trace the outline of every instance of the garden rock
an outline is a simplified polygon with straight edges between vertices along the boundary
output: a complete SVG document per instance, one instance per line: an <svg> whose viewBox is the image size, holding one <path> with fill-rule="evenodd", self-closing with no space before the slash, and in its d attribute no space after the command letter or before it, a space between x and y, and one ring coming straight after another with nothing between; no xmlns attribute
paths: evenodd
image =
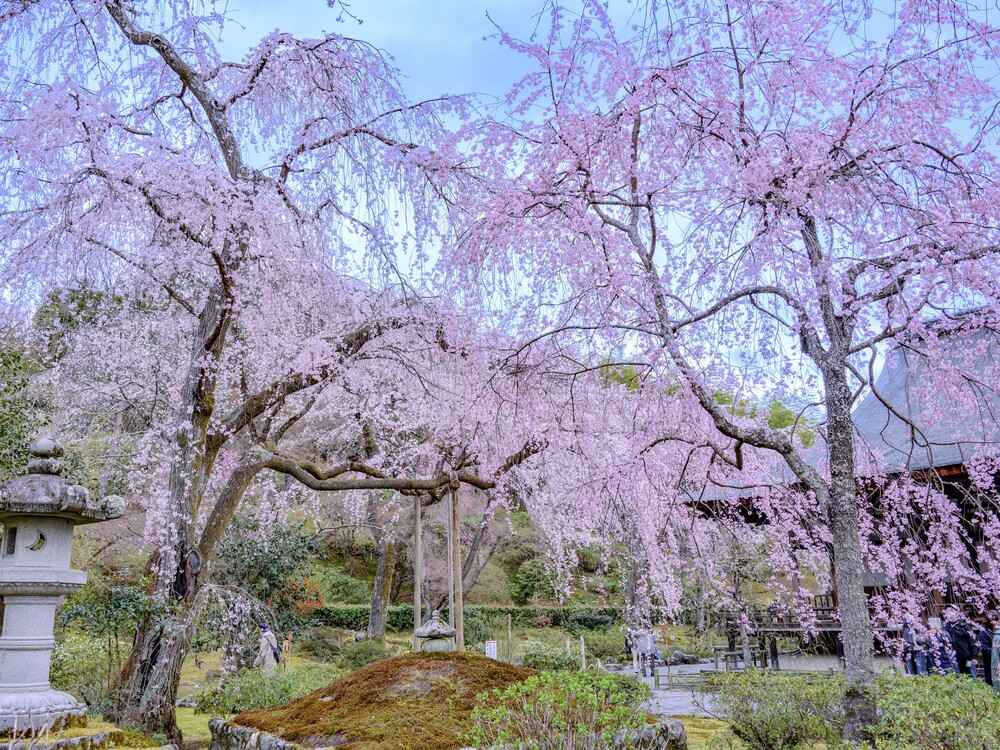
<svg viewBox="0 0 1000 750"><path fill-rule="evenodd" d="M209 727L212 737L209 750L296 750L302 746L282 739L271 734L248 727L229 723L221 719L212 719L209 723Z"/></svg>
<svg viewBox="0 0 1000 750"><path fill-rule="evenodd" d="M666 660L666 664L671 666L682 665L690 665L699 663L702 661L698 657L679 650L674 650Z"/></svg>
<svg viewBox="0 0 1000 750"><path fill-rule="evenodd" d="M124 736L121 731L115 730L107 732L99 732L94 734L68 738L60 738L52 740L36 737L29 737L22 739L12 739L5 741L0 741L0 750L98 750L122 744Z"/></svg>
<svg viewBox="0 0 1000 750"><path fill-rule="evenodd" d="M685 727L681 721L667 718L656 725L644 728L637 731L628 733L618 741L617 745L623 748L633 746L630 744L637 740L641 742L643 747L653 750L687 750L688 746Z"/></svg>

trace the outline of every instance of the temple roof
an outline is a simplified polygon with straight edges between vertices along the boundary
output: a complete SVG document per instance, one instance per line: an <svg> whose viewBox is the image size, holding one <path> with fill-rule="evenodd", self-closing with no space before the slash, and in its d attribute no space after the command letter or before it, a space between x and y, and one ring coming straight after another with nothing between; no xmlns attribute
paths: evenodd
<svg viewBox="0 0 1000 750"><path fill-rule="evenodd" d="M1000 369L1000 341L992 331L981 330L951 334L941 338L941 353L961 374L933 369L927 357L904 345L898 345L888 352L873 392L869 392L856 407L852 415L861 450L867 450L879 457L883 467L892 472L963 465L978 451L1000 448L1000 396L996 374Z"/></svg>
<svg viewBox="0 0 1000 750"><path fill-rule="evenodd" d="M882 472L897 473L964 465L978 452L1000 450L1000 336L987 328L941 335L933 360L913 346L901 342L888 351L875 384L851 412L856 436L857 473ZM749 477L741 484L739 473L728 482L714 481L692 498L712 502L751 497L766 487L794 486L798 481L782 458L768 451L761 451L769 477ZM828 450L821 433L812 446L800 449L806 461L825 474ZM946 362L948 366L934 366L934 362Z"/></svg>

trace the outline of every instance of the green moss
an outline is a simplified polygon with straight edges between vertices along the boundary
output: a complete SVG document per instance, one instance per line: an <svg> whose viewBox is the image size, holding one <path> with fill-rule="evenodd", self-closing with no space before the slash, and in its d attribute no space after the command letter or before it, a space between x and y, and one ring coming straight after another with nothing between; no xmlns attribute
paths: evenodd
<svg viewBox="0 0 1000 750"><path fill-rule="evenodd" d="M684 724L688 740L688 750L709 750L712 746L712 742L716 737L720 737L728 732L729 726L726 722L711 718L698 716L682 716L677 718Z"/></svg>
<svg viewBox="0 0 1000 750"><path fill-rule="evenodd" d="M423 654L417 653L375 662L281 708L242 713L234 718L234 722L275 734L289 740L315 745L336 745L346 750L448 750L463 747L462 738L471 727L471 715L477 694L495 688L504 688L531 675L533 671L471 654Z"/></svg>
<svg viewBox="0 0 1000 750"><path fill-rule="evenodd" d="M163 744L152 740L143 733L132 730L124 730L112 723L91 717L73 717L62 730L43 733L37 736L38 744L43 745L59 741L84 737L95 737L99 735L107 735L107 746L118 748L126 747L135 748L154 747Z"/></svg>

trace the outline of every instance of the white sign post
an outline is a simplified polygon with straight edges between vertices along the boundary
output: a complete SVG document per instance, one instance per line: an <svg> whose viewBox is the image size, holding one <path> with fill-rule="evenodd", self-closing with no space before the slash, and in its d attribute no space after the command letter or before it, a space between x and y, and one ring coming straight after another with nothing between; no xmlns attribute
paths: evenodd
<svg viewBox="0 0 1000 750"><path fill-rule="evenodd" d="M493 640L485 641L485 656L492 659L497 660L497 641Z"/></svg>

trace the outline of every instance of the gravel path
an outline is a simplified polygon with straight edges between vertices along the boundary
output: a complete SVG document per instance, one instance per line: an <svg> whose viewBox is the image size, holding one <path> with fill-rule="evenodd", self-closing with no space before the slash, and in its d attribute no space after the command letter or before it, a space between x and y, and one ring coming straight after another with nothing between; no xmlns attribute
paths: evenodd
<svg viewBox="0 0 1000 750"><path fill-rule="evenodd" d="M710 716L703 706L711 707L711 700L706 701L704 697L695 693L689 685L693 678L703 672L712 670L712 664L683 665L670 667L669 675L666 667L657 668L659 688L654 686L652 677L641 678L651 689L653 694L647 705L647 710L658 716L666 717L687 716ZM609 666L608 670L616 673L634 676L631 668ZM686 685L675 687L667 687L670 678L679 678Z"/></svg>

